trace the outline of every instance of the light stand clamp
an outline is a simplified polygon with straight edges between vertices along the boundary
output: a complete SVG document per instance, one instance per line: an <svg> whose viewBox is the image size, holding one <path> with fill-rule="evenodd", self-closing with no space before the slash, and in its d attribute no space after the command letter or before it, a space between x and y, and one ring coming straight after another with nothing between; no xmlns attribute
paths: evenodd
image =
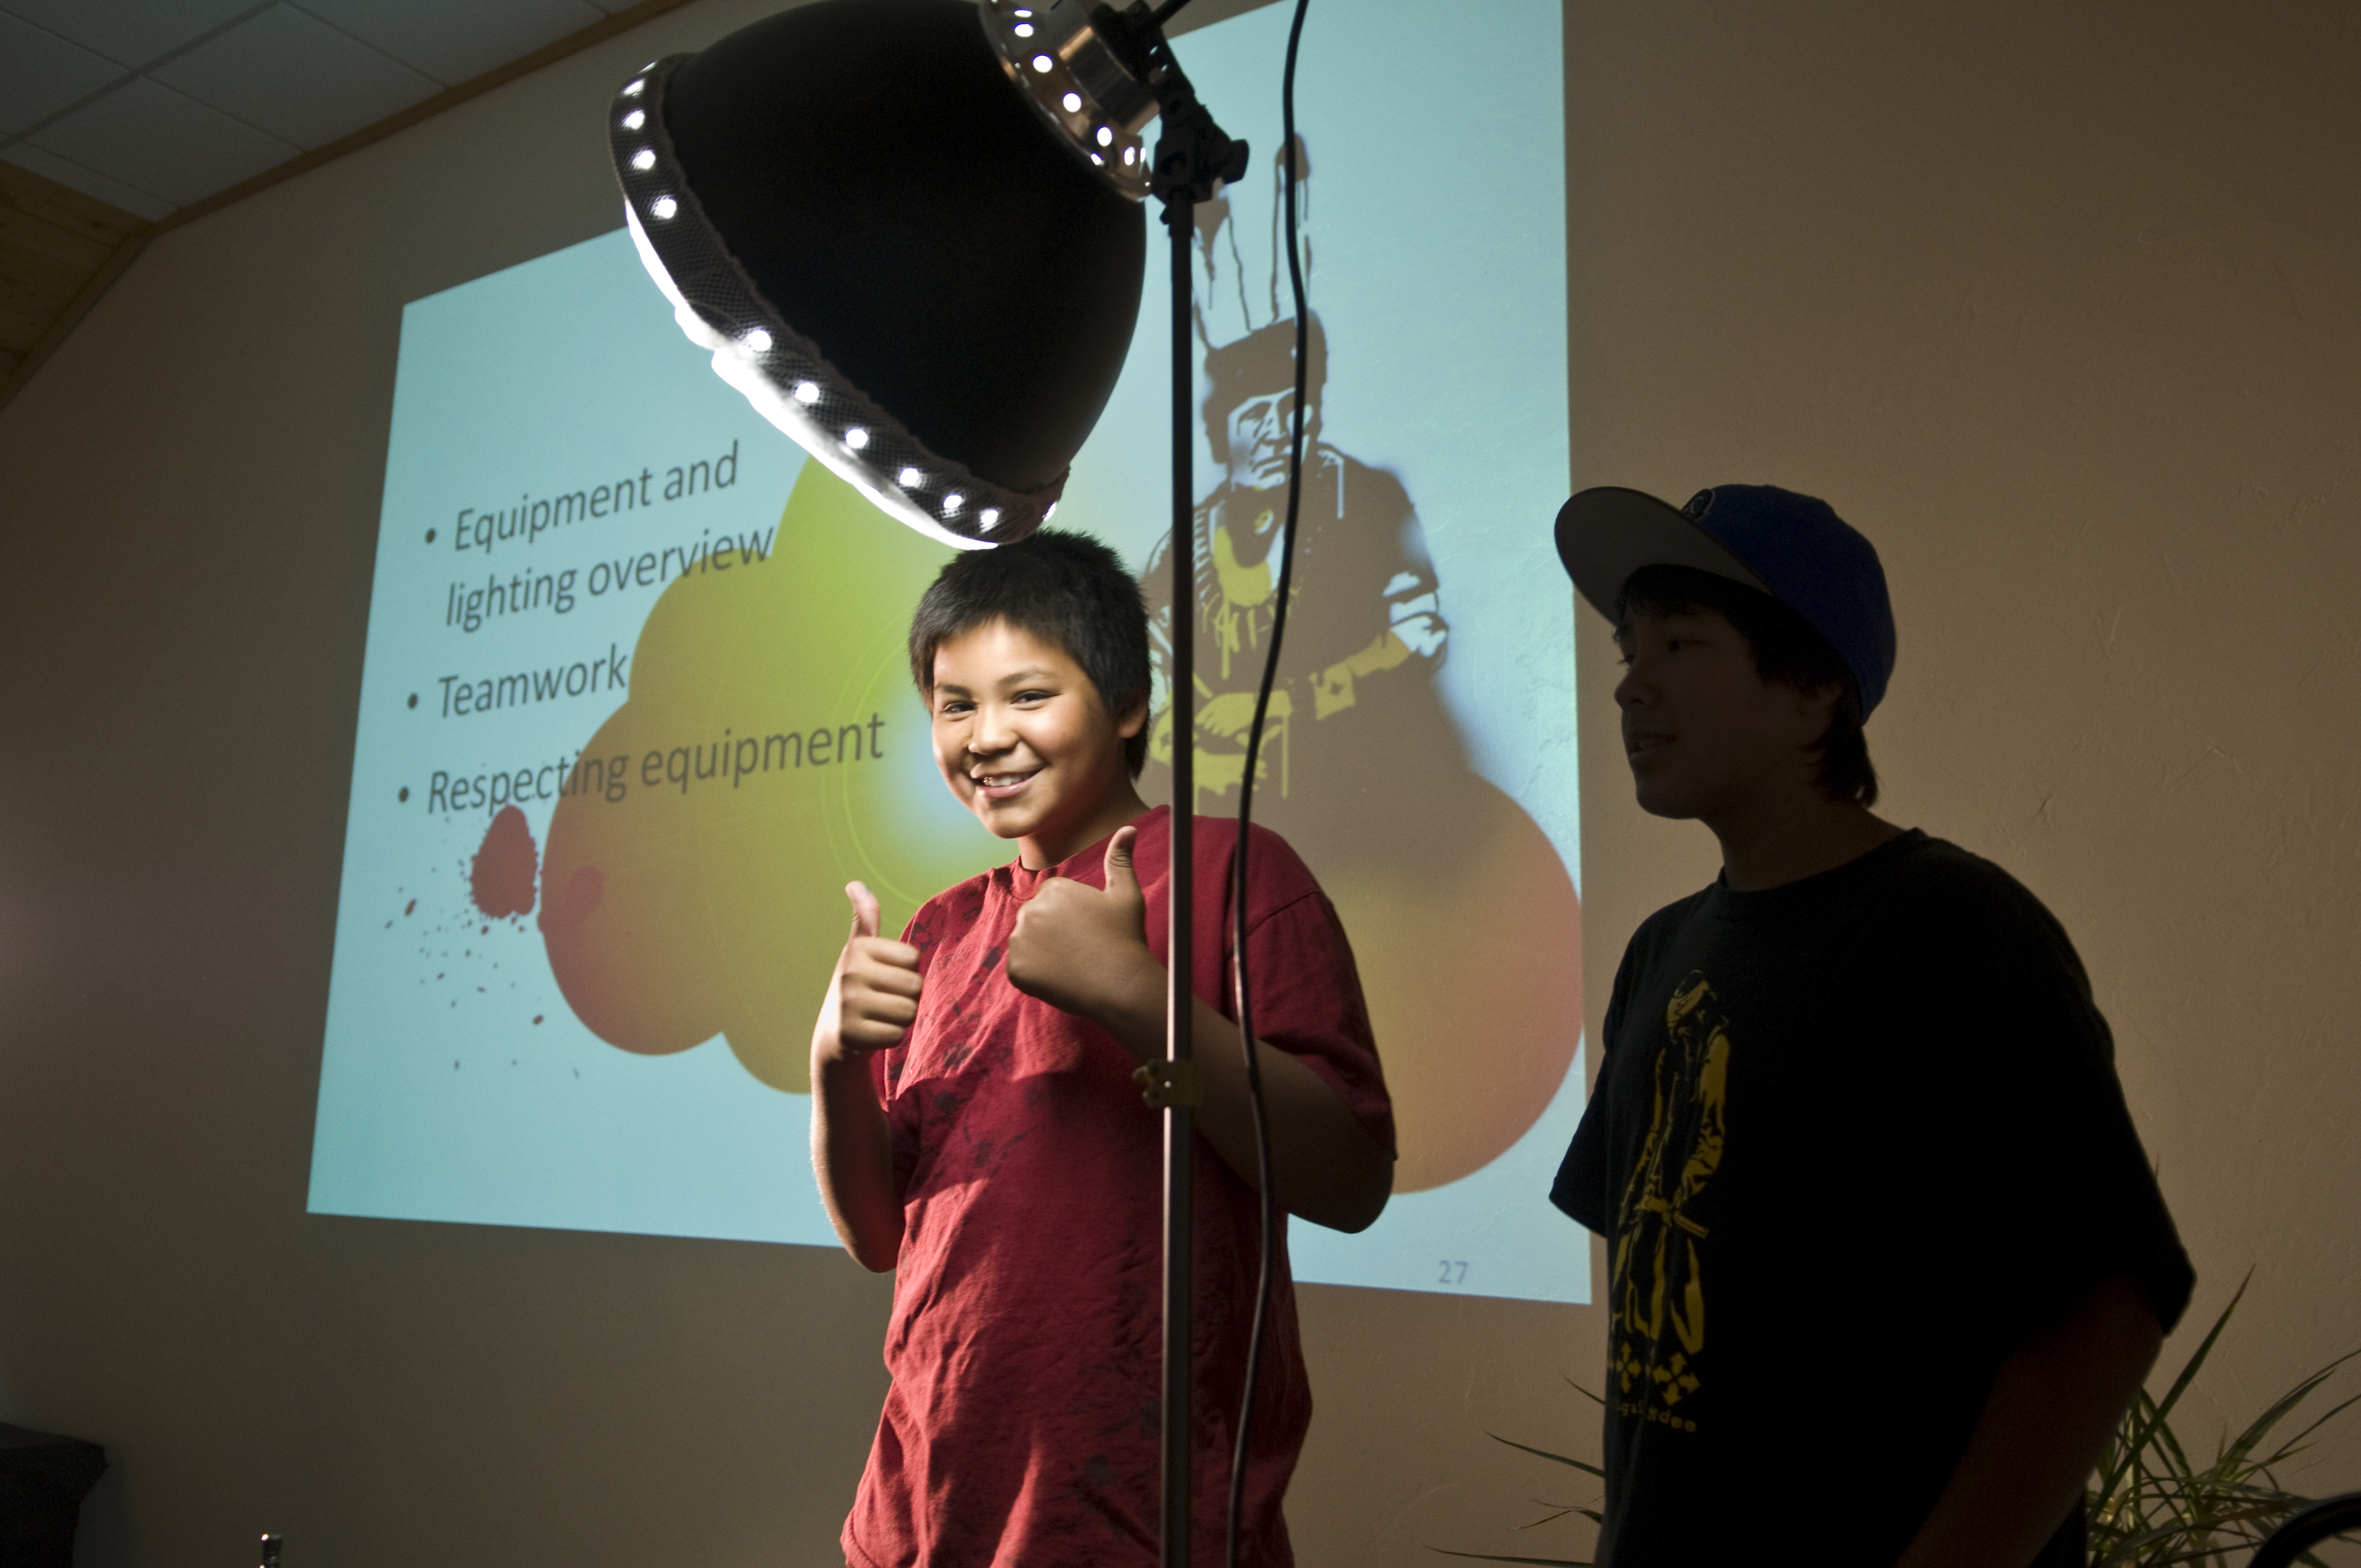
<svg viewBox="0 0 2361 1568"><path fill-rule="evenodd" d="M1159 136L1149 175L1148 190L1165 203L1167 225L1172 223L1176 210L1214 198L1223 183L1239 181L1248 170L1249 144L1224 134L1200 101L1172 51L1159 17L1143 0L1135 0L1123 13L1102 4L1091 11L1091 26L1129 75L1154 93L1159 107Z"/></svg>

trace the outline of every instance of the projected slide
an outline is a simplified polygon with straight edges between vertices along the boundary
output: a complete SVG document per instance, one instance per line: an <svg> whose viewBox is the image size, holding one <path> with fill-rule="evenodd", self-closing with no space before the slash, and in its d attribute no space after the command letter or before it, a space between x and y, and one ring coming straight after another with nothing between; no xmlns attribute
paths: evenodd
<svg viewBox="0 0 2361 1568"><path fill-rule="evenodd" d="M309 1198L314 1212L834 1245L807 1164L808 1031L846 925L841 883L865 880L898 923L929 894L1010 855L955 804L937 775L901 648L910 608L948 552L885 518L760 419L686 341L619 232L421 301L404 310ZM1497 19L1530 43L1511 52L1446 36L1391 0L1307 31L1299 100L1314 323L1298 588L1257 806L1321 875L1352 935L1398 1108L1402 1155L1392 1208L1362 1236L1290 1227L1301 1278L1546 1299L1587 1299L1587 1245L1543 1197L1580 1107L1581 992L1570 597L1546 529L1567 479L1557 10L1544 0L1502 0ZM1235 812L1246 717L1273 611L1293 319L1275 245L1280 6L1185 36L1179 50L1209 104L1257 150L1250 176L1198 213L1200 579L1191 605L1168 595L1168 296L1151 269L1139 340L1056 521L1104 537L1140 572L1161 629L1193 615L1200 650L1185 728L1198 751L1200 813ZM1177 733L1165 661L1145 794L1165 800Z"/></svg>

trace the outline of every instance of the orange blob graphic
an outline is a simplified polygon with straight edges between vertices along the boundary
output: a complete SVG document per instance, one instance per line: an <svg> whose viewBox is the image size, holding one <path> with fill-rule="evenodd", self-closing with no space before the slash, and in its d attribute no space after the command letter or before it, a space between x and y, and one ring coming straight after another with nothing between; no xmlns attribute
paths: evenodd
<svg viewBox="0 0 2361 1568"><path fill-rule="evenodd" d="M881 523L867 499L817 463L804 468L766 553L667 586L637 638L626 701L588 740L547 828L538 921L553 974L577 1018L607 1044L642 1056L686 1051L719 1037L755 1080L785 1092L807 1092L810 1033L851 916L841 888L856 877L881 895L891 932L928 896L1012 855L954 802L939 776L904 650L911 608L949 552L909 531ZM1400 1192L1439 1188L1484 1167L1529 1130L1563 1081L1582 1030L1579 899L1550 839L1513 799L1474 772L1426 674L1431 656L1353 664L1354 652L1389 626L1383 590L1403 569L1381 554L1364 564L1376 589L1306 602L1294 718L1278 725L1256 816L1288 837L1326 888L1354 945L1398 1119ZM1241 768L1221 729L1230 692L1259 671L1241 618L1241 652L1226 672L1211 658L1199 724L1200 811L1235 811ZM1169 769L1157 761L1141 782L1152 799L1169 794ZM1353 685L1328 671L1343 658Z"/></svg>
<svg viewBox="0 0 2361 1568"><path fill-rule="evenodd" d="M576 1017L604 1042L640 1055L688 1050L719 1036L753 1078L785 1092L807 1089L809 1036L850 918L842 886L857 877L881 895L890 922L906 918L928 895L1009 856L945 791L933 762L925 709L910 685L904 641L912 607L950 551L876 516L871 502L819 464L806 464L774 532L743 533L664 588L637 638L625 702L588 740L550 820L539 924L553 973Z"/></svg>

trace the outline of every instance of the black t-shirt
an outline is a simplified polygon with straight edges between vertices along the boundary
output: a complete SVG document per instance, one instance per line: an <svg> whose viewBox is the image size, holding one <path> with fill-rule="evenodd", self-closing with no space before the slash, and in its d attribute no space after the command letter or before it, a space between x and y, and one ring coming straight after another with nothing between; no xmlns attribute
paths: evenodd
<svg viewBox="0 0 2361 1568"><path fill-rule="evenodd" d="M2186 1305L2193 1277L2132 1124L2112 1064L2112 1039L2065 931L2034 896L1995 865L1914 830L1833 871L1772 890L1736 894L1718 884L1653 915L1632 938L1614 984L1598 1084L1551 1192L1555 1204L1609 1242L1606 1557L1621 1568L1717 1568L1798 1553L1829 1568L1891 1564L1926 1518L1964 1448L2001 1360L2092 1285L2125 1274L2140 1281L2168 1330Z"/></svg>

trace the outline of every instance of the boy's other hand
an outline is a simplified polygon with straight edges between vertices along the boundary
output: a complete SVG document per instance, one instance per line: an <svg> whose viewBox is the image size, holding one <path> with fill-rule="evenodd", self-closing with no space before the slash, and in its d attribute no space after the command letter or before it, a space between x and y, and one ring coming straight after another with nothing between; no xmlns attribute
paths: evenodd
<svg viewBox="0 0 2361 1568"><path fill-rule="evenodd" d="M895 1266L905 1230L900 1190L893 1174L892 1138L867 1058L901 1041L916 1016L921 984L917 948L879 936L879 903L863 884L853 881L845 890L853 910L851 928L814 1029L811 1066L813 1158L817 1181L833 1226L851 1255L868 1268L881 1272Z"/></svg>
<svg viewBox="0 0 2361 1568"><path fill-rule="evenodd" d="M1137 1053L1134 1038L1144 1027L1150 1041L1161 1043L1166 985L1163 970L1156 962L1146 939L1146 903L1131 861L1137 829L1127 827L1116 830L1106 850L1104 891L1061 877L1046 880L1018 915L1005 959L1009 979L1021 992L1102 1025Z"/></svg>
<svg viewBox="0 0 2361 1568"><path fill-rule="evenodd" d="M876 896L857 880L844 889L854 911L851 929L835 974L832 1010L840 1048L847 1054L865 1054L898 1045L916 1018L921 982L917 948L879 935L880 906Z"/></svg>

